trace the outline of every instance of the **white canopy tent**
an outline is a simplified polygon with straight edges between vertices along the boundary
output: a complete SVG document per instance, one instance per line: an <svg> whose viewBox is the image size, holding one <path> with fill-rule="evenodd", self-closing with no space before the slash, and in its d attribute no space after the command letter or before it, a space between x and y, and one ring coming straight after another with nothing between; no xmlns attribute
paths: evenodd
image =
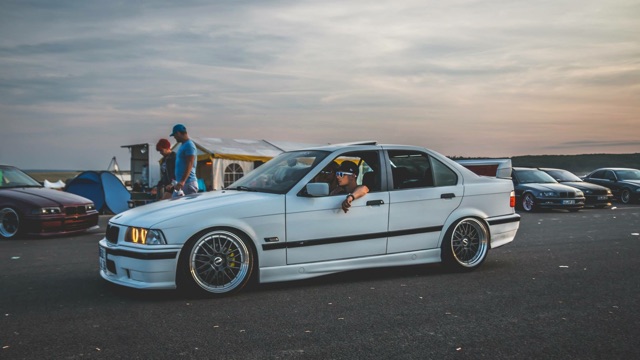
<svg viewBox="0 0 640 360"><path fill-rule="evenodd" d="M309 147L313 144L259 140L215 138L205 137L191 137L198 151L197 177L205 183L207 190L218 190L222 189L263 163L283 152ZM179 144L173 148L175 152L178 148Z"/></svg>

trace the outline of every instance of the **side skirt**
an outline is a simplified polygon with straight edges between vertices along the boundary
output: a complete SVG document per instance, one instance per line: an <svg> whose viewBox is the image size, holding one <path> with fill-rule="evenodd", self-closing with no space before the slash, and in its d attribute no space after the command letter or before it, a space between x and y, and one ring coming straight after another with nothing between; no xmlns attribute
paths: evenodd
<svg viewBox="0 0 640 360"><path fill-rule="evenodd" d="M426 250L366 257L311 263L307 263L265 268L260 268L260 282L263 283L287 281L305 279L340 272L361 269L400 266L407 266L441 262L441 251L439 248Z"/></svg>

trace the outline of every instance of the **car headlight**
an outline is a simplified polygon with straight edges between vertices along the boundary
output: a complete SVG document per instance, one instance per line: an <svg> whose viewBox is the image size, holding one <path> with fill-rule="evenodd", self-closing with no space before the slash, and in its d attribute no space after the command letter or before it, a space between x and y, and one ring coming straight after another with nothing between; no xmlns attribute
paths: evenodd
<svg viewBox="0 0 640 360"><path fill-rule="evenodd" d="M558 197L558 195L557 193L552 191L547 191L549 192L541 192L539 193L539 197Z"/></svg>
<svg viewBox="0 0 640 360"><path fill-rule="evenodd" d="M607 193L606 191L607 195L612 195L612 193L610 189L607 189ZM639 190L640 192L640 187Z"/></svg>
<svg viewBox="0 0 640 360"><path fill-rule="evenodd" d="M587 194L591 194L594 192L591 190L585 190L584 193Z"/></svg>
<svg viewBox="0 0 640 360"><path fill-rule="evenodd" d="M576 190L575 192L575 196L578 197L583 197L584 195L584 193L580 190Z"/></svg>
<svg viewBox="0 0 640 360"><path fill-rule="evenodd" d="M161 231L156 229L149 229L134 227L128 227L125 237L125 241L138 244L153 245L163 245L167 243Z"/></svg>
<svg viewBox="0 0 640 360"><path fill-rule="evenodd" d="M32 210L32 214L35 215L45 215L60 214L62 210L58 207L43 207L45 208L40 208Z"/></svg>
<svg viewBox="0 0 640 360"><path fill-rule="evenodd" d="M91 211L95 210L95 206L92 202L92 204L89 204L85 205L85 210L87 211Z"/></svg>

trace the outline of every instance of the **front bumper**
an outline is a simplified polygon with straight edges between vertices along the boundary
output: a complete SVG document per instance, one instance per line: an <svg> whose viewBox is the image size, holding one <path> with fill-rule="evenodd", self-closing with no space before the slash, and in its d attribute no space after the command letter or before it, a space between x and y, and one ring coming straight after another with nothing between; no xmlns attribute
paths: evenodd
<svg viewBox="0 0 640 360"><path fill-rule="evenodd" d="M613 195L586 195L585 206L603 207L610 206L611 206L614 198Z"/></svg>
<svg viewBox="0 0 640 360"><path fill-rule="evenodd" d="M554 198L536 198L536 207L543 209L583 209L585 205L585 198L562 199Z"/></svg>
<svg viewBox="0 0 640 360"><path fill-rule="evenodd" d="M47 236L71 234L79 233L98 228L99 215L96 211L88 214L67 216L63 215L52 215L26 217L24 222L25 234L31 236Z"/></svg>
<svg viewBox="0 0 640 360"><path fill-rule="evenodd" d="M119 285L140 289L176 289L176 272L181 246L147 246L143 248L139 247L115 245L108 242L105 237L99 243L99 252L100 274L103 279Z"/></svg>

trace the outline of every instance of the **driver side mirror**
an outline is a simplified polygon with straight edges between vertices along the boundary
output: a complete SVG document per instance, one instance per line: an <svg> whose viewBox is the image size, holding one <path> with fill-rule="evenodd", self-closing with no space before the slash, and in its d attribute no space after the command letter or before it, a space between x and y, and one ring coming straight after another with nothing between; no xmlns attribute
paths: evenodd
<svg viewBox="0 0 640 360"><path fill-rule="evenodd" d="M308 195L315 197L328 196L329 194L329 183L320 182L318 183L310 183L306 185L306 190Z"/></svg>

